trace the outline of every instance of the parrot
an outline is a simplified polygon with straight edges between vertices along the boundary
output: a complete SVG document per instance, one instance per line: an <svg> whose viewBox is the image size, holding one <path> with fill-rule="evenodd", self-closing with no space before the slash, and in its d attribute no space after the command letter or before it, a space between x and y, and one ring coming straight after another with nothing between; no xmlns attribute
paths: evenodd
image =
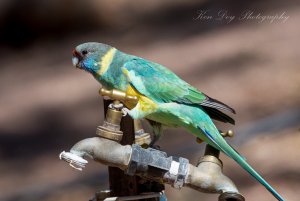
<svg viewBox="0 0 300 201"><path fill-rule="evenodd" d="M101 85L107 89L116 89L124 92L130 95L138 97L138 103L134 105L128 102L124 102L125 107L125 112L130 115L133 119L147 119L153 127L155 135L159 136L163 127L182 127L198 138L215 148L219 150L235 161L246 171L265 187L277 200L284 201L281 195L258 173L246 162L245 158L238 153L233 147L228 144L214 124L212 120L213 119L228 123L235 124L234 119L222 112L228 112L235 113L235 110L227 105L203 93L183 80L170 70L162 65L133 55L127 54L109 45L95 42L88 42L78 45L72 52L72 62L74 66L90 73Z"/></svg>

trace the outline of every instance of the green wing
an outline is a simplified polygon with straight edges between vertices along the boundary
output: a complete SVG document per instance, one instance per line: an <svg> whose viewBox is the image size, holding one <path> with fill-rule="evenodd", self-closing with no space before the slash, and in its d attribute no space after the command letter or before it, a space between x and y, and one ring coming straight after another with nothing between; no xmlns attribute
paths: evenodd
<svg viewBox="0 0 300 201"><path fill-rule="evenodd" d="M129 61L124 64L123 68L127 70L127 76L130 83L134 88L142 94L148 97L157 102L163 103L174 102L191 105L199 105L213 118L224 122L228 122L234 124L234 120L230 117L218 110L228 111L234 113L236 112L230 107L221 102L209 97L181 79L175 74L171 71L159 64L155 63L140 58L136 58Z"/></svg>

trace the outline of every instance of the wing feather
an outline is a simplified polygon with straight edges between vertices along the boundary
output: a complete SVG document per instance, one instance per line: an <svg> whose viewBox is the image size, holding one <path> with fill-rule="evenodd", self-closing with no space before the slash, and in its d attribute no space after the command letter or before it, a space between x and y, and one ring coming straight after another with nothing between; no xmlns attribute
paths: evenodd
<svg viewBox="0 0 300 201"><path fill-rule="evenodd" d="M155 63L139 58L135 58L125 63L123 67L127 72L127 76L132 86L136 89L142 94L152 99L157 102L161 102L165 103L172 102L176 102L181 104L185 104L199 106L203 106L202 108L213 118L220 121L232 123L234 124L234 120L230 117L219 110L235 113L234 109L223 103L206 95L190 85L181 79L175 74L171 71L164 67L159 64Z"/></svg>

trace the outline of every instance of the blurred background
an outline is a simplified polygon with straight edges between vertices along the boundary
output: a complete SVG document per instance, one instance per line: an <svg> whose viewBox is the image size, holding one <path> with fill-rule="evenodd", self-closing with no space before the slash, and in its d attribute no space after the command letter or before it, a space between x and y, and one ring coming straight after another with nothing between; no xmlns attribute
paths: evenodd
<svg viewBox="0 0 300 201"><path fill-rule="evenodd" d="M77 201L90 199L96 190L108 188L107 167L91 161L83 172L76 171L57 158L61 151L70 149L73 144L82 139L95 136L95 128L103 122L103 108L102 99L98 94L99 85L92 76L73 67L71 63L71 50L81 42L94 41L111 44L119 49L165 65L184 79L210 96L222 101L236 109L236 126L217 124L222 129L234 129L236 136L229 140L247 159L250 164L259 172L289 201L299 200L300 178L300 130L300 2L295 0L238 1L230 0L218 1L212 0L192 1L154 0L150 1L126 0L119 1L99 0L54 0L50 1L40 0L0 0L0 55L1 59L0 74L0 201ZM171 155L186 157L194 164L203 153L203 146L196 143L194 137L183 130L169 129L157 144ZM275 200L268 192L234 162L222 156L225 172L237 185L247 201ZM217 195L208 195L184 188L179 191L166 186L169 200L212 201L217 200ZM277 16L276 20L269 16Z"/></svg>

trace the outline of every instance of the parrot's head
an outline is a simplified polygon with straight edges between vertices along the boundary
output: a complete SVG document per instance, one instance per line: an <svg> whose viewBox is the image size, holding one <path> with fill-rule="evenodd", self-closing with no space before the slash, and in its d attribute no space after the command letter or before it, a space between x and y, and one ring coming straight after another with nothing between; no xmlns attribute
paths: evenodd
<svg viewBox="0 0 300 201"><path fill-rule="evenodd" d="M73 55L72 60L73 65L78 68L85 70L92 73L97 73L101 67L101 61L103 57L112 47L108 45L100 43L92 42L87 42L89 43L84 43L77 46L72 52Z"/></svg>

